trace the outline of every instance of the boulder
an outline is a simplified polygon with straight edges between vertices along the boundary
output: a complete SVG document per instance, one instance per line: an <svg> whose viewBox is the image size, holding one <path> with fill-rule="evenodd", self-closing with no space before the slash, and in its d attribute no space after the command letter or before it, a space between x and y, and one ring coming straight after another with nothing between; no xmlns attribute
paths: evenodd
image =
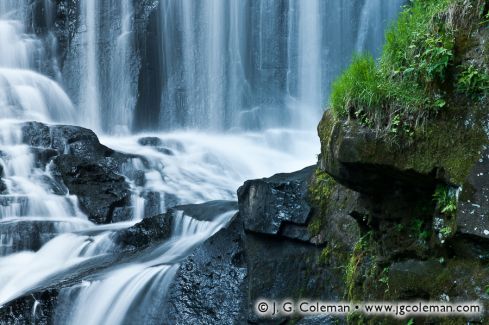
<svg viewBox="0 0 489 325"><path fill-rule="evenodd" d="M342 184L353 190L370 195L379 196L397 192L401 189L409 188L411 192L418 191L433 190L437 182L442 176L443 166L435 161L430 165L426 166L424 161L420 162L402 151L398 152L398 148L387 142L385 138L378 135L374 130L361 126L354 122L337 120L327 111L318 127L321 143L320 168L329 174ZM430 154L423 152L419 154Z"/></svg>
<svg viewBox="0 0 489 325"><path fill-rule="evenodd" d="M240 214L243 218L244 224L246 230L269 235L277 235L283 228L287 224L293 224L299 226L306 226L311 208L306 199L308 188L308 181L311 177L315 169L315 166L310 166L300 171L288 174L278 174L268 178L247 181L238 190L238 197ZM297 228L293 231L289 231L293 237L300 237L301 235L297 233Z"/></svg>
<svg viewBox="0 0 489 325"><path fill-rule="evenodd" d="M37 251L47 242L59 234L56 221L30 221L17 220L0 223L0 256L3 256L25 250Z"/></svg>
<svg viewBox="0 0 489 325"><path fill-rule="evenodd" d="M122 207L130 205L130 188L124 177L117 174L112 171L107 169L102 165L86 159L79 158L73 155L59 155L54 160L54 174L59 177L69 190L71 194L77 195L81 209L86 213L91 221L98 224L111 223L114 211L118 207Z"/></svg>
<svg viewBox="0 0 489 325"><path fill-rule="evenodd" d="M58 290L54 289L50 289L22 297L13 301L6 306L0 306L0 323L7 325L29 325L33 324L40 325L48 325L55 324L55 313L57 302Z"/></svg>
<svg viewBox="0 0 489 325"><path fill-rule="evenodd" d="M172 212L167 212L167 213L154 216L143 219L142 221L131 227L117 232L114 237L114 242L122 247L123 250L137 250L149 246L167 239L171 236L172 225L174 216Z"/></svg>
<svg viewBox="0 0 489 325"><path fill-rule="evenodd" d="M240 217L236 216L232 222L198 247L186 258L182 262L174 280L168 290L168 298L164 305L166 309L163 317L165 324L246 324L247 296L247 271L245 260L244 234Z"/></svg>
<svg viewBox="0 0 489 325"><path fill-rule="evenodd" d="M480 158L470 172L463 185L459 197L456 219L457 226L456 228L458 233L464 236L477 238L479 240L483 240L489 243L489 149L486 148L481 154Z"/></svg>
<svg viewBox="0 0 489 325"><path fill-rule="evenodd" d="M157 151L167 155L173 155L177 152L184 152L185 149L182 143L176 140L163 140L157 137L143 137L138 140L138 143L143 146L147 146L152 147Z"/></svg>
<svg viewBox="0 0 489 325"><path fill-rule="evenodd" d="M45 179L55 194L65 195L67 190L79 197L80 208L88 215L90 220L96 223L109 223L129 220L132 216L130 209L130 196L129 185L123 175L140 186L145 183L144 172L134 168L131 159L139 159L145 164L144 157L117 152L101 144L93 131L82 127L66 125L48 125L37 122L24 122L22 126L22 141L31 147L31 151L35 156L37 167L44 168L53 160L52 171L56 180ZM158 213L159 209L154 211L151 215Z"/></svg>
<svg viewBox="0 0 489 325"><path fill-rule="evenodd" d="M236 201L217 200L198 204L178 205L171 209L174 210L183 211L185 215L189 216L197 220L202 221L212 221L218 216L229 211L238 210L238 205Z"/></svg>

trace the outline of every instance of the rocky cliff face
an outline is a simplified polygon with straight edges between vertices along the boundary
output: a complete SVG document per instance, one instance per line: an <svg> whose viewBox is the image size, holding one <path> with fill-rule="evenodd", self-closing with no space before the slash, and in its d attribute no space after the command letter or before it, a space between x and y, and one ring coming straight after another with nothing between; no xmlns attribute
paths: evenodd
<svg viewBox="0 0 489 325"><path fill-rule="evenodd" d="M464 169L465 178L456 178L436 157L437 144L433 143L431 149L436 153L425 157L412 155L409 151L400 152L373 131L352 122L335 120L330 113L326 113L319 127L322 142L321 169L331 175L335 180L356 191L358 196L356 204L361 206L354 215L362 230L361 237L352 253L344 262L348 272L345 276L346 294L349 299L360 300L386 300L401 301L421 299L433 301L479 301L487 306L489 298L485 289L489 276L486 267L487 231L488 225L484 211L485 174L484 169L486 159L485 146L481 141L478 155L471 158L460 152L446 153L460 155ZM423 159L434 162L431 166L416 164ZM373 321L390 323L388 319Z"/></svg>
<svg viewBox="0 0 489 325"><path fill-rule="evenodd" d="M467 71L477 71L483 79L487 71L487 28L480 15L487 13L487 5L480 1L452 1L446 11L437 12L433 21L449 30L450 26L459 26L453 34L453 51L442 81L423 83L424 88L430 90L441 88L445 108L427 114L417 126L408 127L409 120L420 116L406 108L397 108L398 119L383 125L370 124L356 113L344 117L327 110L317 129L321 140L320 170L356 193L354 216L361 230L361 236L352 253L344 257L346 297L353 300L387 300L400 301L413 300L448 301L452 302L479 301L487 308L489 304L487 258L489 227L487 216L487 188L488 176L487 147L489 143L486 125L489 120L487 109L487 94L477 87L469 88L464 86ZM351 322L396 323L390 319L365 319L352 317ZM450 324L465 321L458 318L421 320L439 324ZM395 98L387 100L378 112L389 108ZM480 318L470 319L475 322L487 323L487 313ZM397 129L403 123L408 131ZM353 104L349 111L356 111ZM413 66L415 70L423 67Z"/></svg>

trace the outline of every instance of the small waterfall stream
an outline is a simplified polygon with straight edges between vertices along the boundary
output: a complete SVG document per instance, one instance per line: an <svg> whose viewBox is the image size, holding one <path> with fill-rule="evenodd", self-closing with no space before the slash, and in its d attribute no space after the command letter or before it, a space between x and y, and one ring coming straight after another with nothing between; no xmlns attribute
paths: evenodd
<svg viewBox="0 0 489 325"><path fill-rule="evenodd" d="M396 15L404 0L391 1L386 8L379 0L365 0L349 4L328 0L268 0L252 1L230 0L155 0L147 19L158 28L142 48L138 41L142 20L141 2L131 0L80 0L75 25L64 57L57 56L59 31L55 31L58 3L52 0L39 1L46 30L40 32L33 29L33 5L28 1L1 0L0 5L0 210L0 306L31 291L114 257L114 233L132 226L143 218L164 212L170 205L236 199L236 189L246 180L299 169L314 162L318 146L314 129L327 97L331 82L356 50L379 50L384 28ZM159 307L182 259L196 247L228 223L234 212L215 216L213 221L198 221L180 213L174 221L171 238L137 257L98 272L78 286L61 290L56 318L58 324L123 324L130 319L151 322L152 310ZM144 171L146 183L142 186L127 178L132 196L132 221L106 225L94 225L81 210L78 201L52 173L52 163L40 159L38 149L23 143L22 128L25 121L38 121L50 124L64 123L85 126L97 132L102 143L115 150L142 156L131 160L132 167ZM141 90L147 86L141 73L149 69L157 71L151 85L159 87L148 100ZM143 145L141 138L156 138L168 145L165 150ZM148 193L157 193L160 203L149 210ZM143 55L156 57L154 66L148 67ZM143 123L135 123L143 114Z"/></svg>

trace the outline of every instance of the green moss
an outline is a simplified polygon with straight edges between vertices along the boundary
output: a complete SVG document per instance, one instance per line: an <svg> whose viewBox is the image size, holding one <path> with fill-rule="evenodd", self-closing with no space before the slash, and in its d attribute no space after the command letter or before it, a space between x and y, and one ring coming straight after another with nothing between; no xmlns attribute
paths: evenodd
<svg viewBox="0 0 489 325"><path fill-rule="evenodd" d="M405 169L413 169L424 173L428 173L432 172L434 168L440 168L444 170L451 181L456 184L462 184L468 173L478 159L483 145L487 142L487 138L481 126L473 127L467 127L460 125L462 120L438 120L427 125L425 129L418 131L412 145L407 148L402 155L399 156L399 161Z"/></svg>
<svg viewBox="0 0 489 325"><path fill-rule="evenodd" d="M436 170L443 171L447 180L455 184L462 185L470 170L478 159L483 145L487 143L487 138L482 125L477 124L468 126L464 126L464 117L454 115L448 118L434 120L423 128L417 129L411 141L407 141L399 145L386 142L381 138L368 142L361 148L361 158L366 162L377 164L388 164L403 170L413 170L419 173L428 174Z"/></svg>
<svg viewBox="0 0 489 325"><path fill-rule="evenodd" d="M318 263L321 265L326 265L330 256L331 252L331 248L329 245L322 250L318 260Z"/></svg>
<svg viewBox="0 0 489 325"><path fill-rule="evenodd" d="M327 208L331 194L333 193L334 189L337 184L335 180L329 175L323 171L318 168L315 173L313 180L309 187L309 196L312 203L318 207L320 211L313 218L309 223L308 228L309 233L313 236L319 235L319 234L325 225L324 214Z"/></svg>
<svg viewBox="0 0 489 325"><path fill-rule="evenodd" d="M357 280L360 275L359 268L364 258L370 254L370 244L372 233L368 233L359 239L361 240L356 243L353 251L351 254L347 264L345 268L345 286L346 290L345 295L348 300L353 301L359 298L356 293L357 289Z"/></svg>

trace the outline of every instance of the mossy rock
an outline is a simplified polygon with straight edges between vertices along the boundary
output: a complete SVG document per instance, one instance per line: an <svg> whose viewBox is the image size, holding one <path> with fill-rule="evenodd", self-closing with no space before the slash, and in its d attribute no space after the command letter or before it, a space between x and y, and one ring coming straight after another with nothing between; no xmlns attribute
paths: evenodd
<svg viewBox="0 0 489 325"><path fill-rule="evenodd" d="M353 121L345 120L336 120L328 110L324 115L318 129L321 142L321 167L341 183L356 190L367 193L392 190L392 186L404 185L414 187L432 186L434 182L442 181L451 184L462 185L469 172L478 160L484 145L488 143L487 136L482 125L482 121L467 123L467 119L460 117L453 117L436 119L419 128L409 140L401 140L397 143L390 141L389 135L380 134Z"/></svg>

